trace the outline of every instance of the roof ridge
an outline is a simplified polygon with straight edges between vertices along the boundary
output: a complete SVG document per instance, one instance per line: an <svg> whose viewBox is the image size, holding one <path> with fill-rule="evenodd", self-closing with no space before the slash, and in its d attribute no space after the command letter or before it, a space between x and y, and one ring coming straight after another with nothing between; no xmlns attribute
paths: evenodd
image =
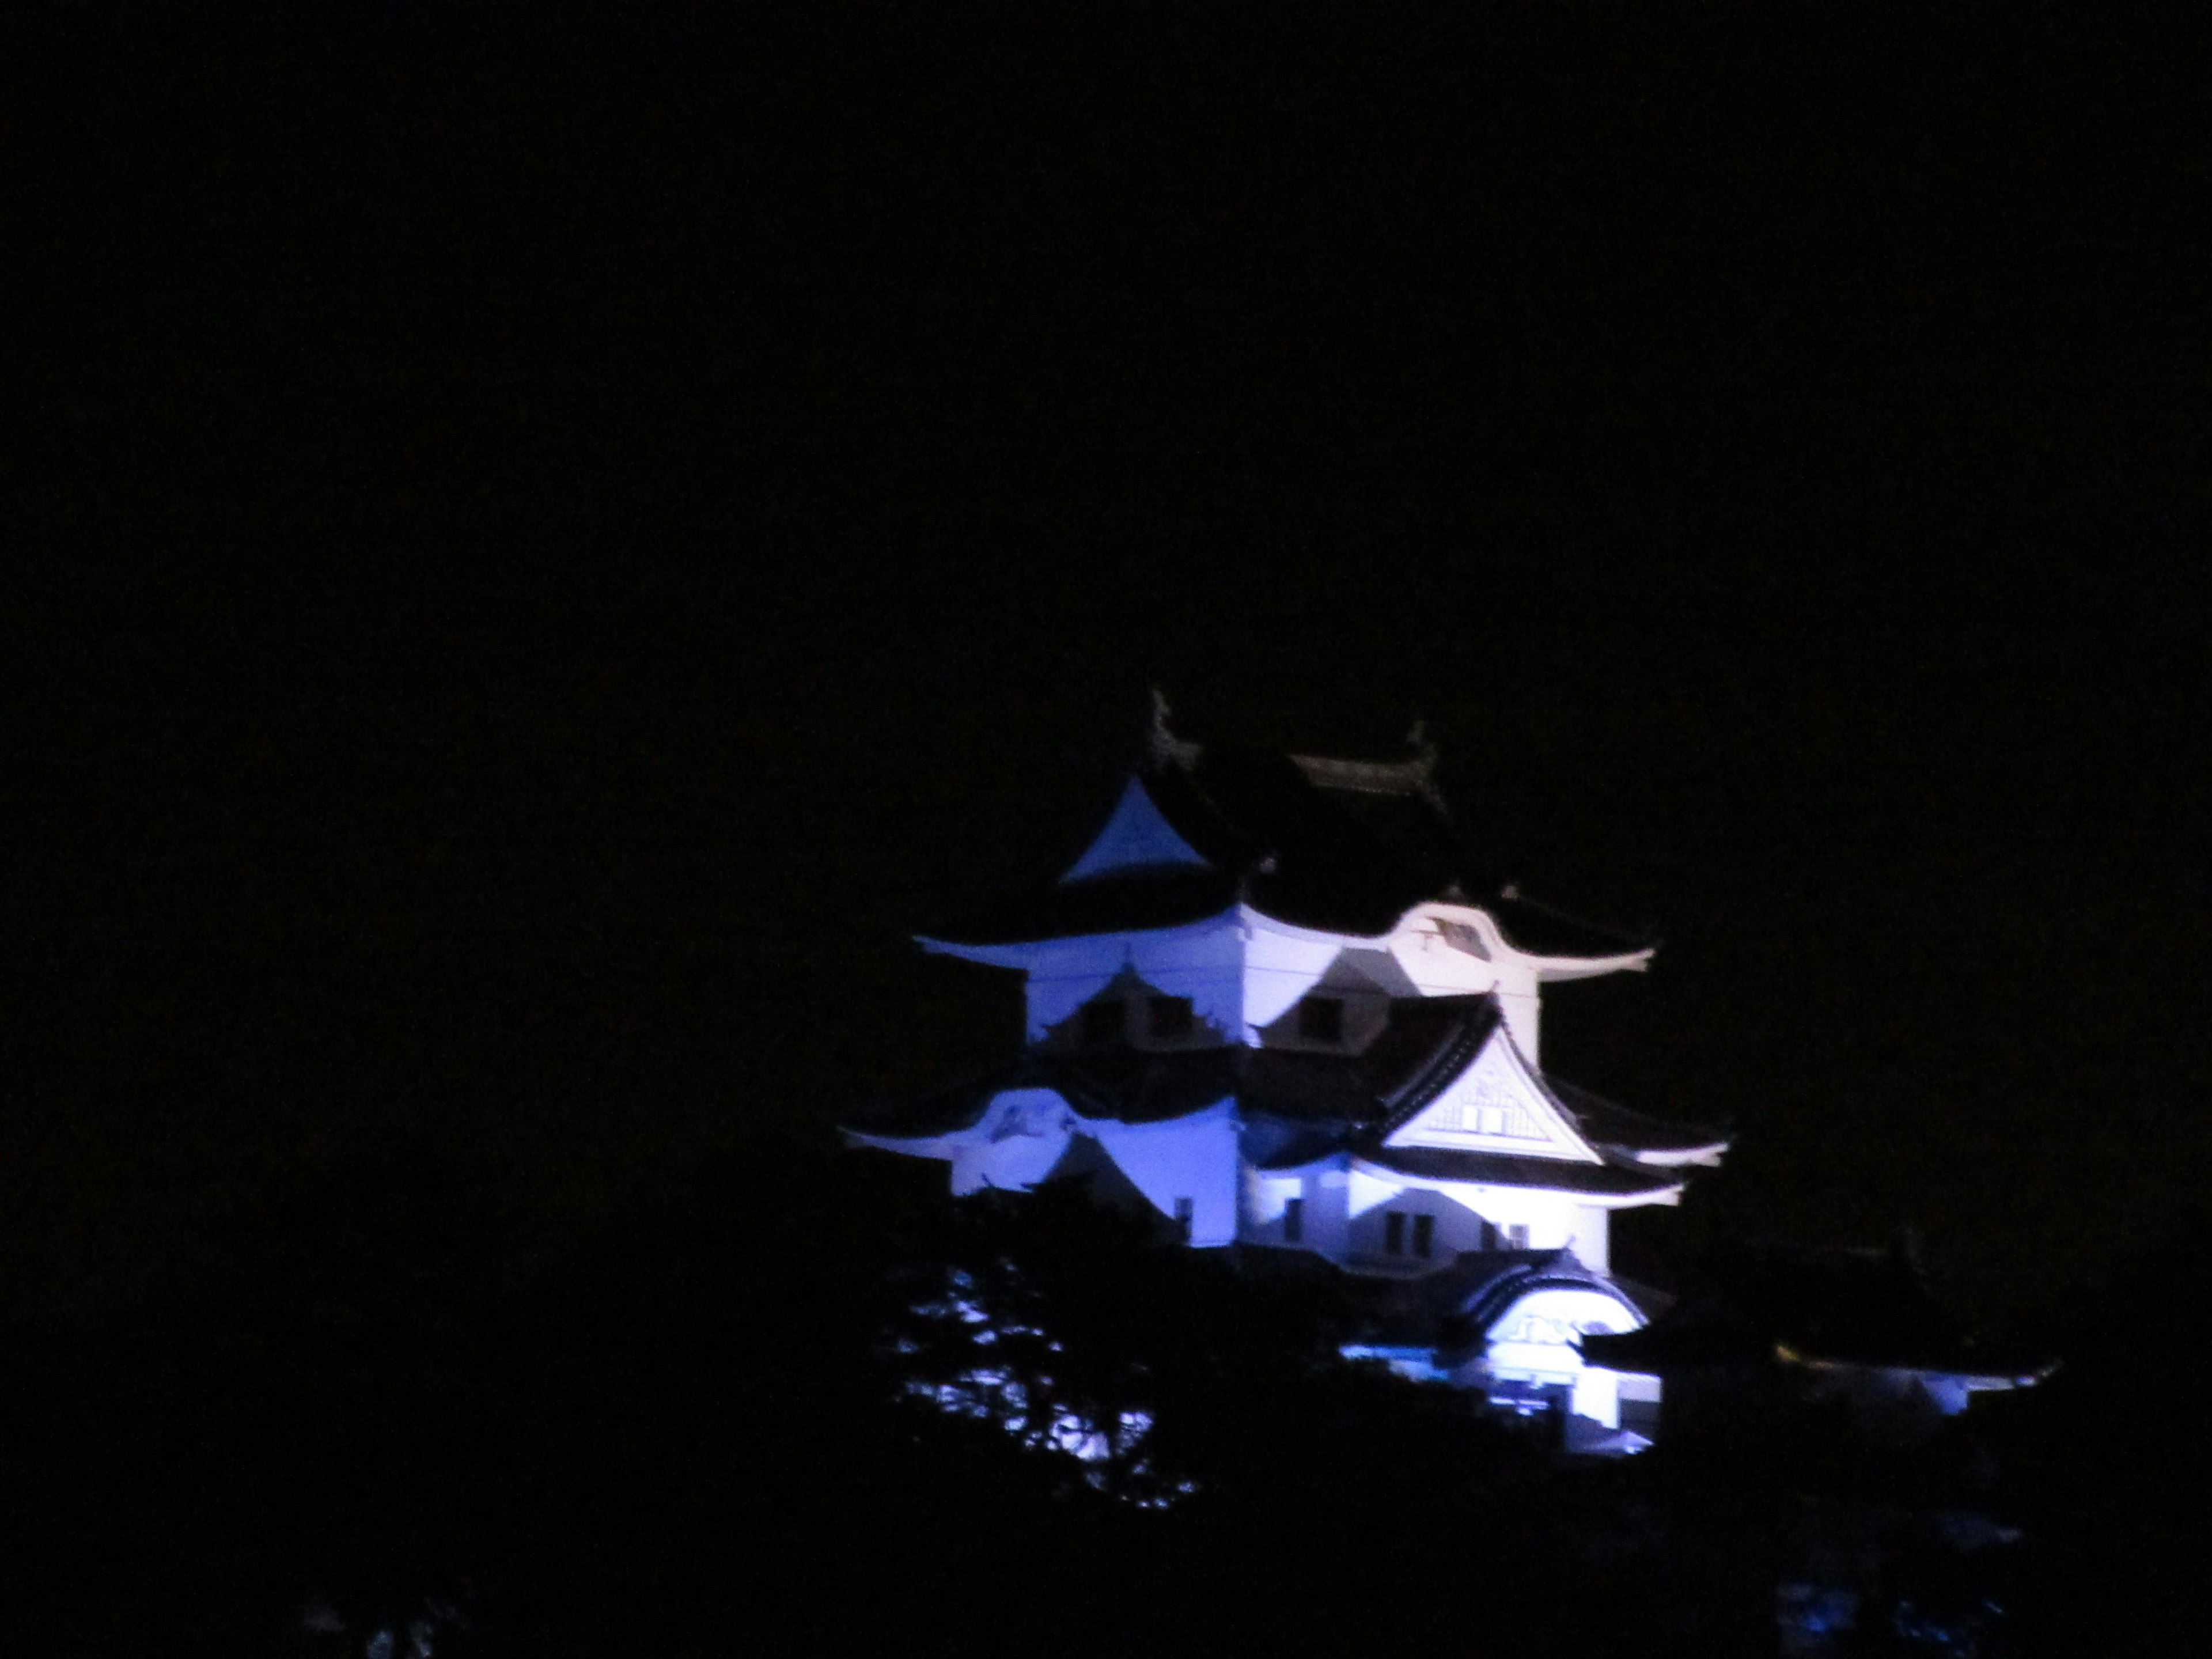
<svg viewBox="0 0 2212 1659"><path fill-rule="evenodd" d="M1638 950L1656 950L1661 941L1650 937L1587 919L1528 895L1516 881L1508 881L1499 888L1494 898L1527 908L1558 922L1607 937ZM1486 908L1488 902L1477 902L1475 908ZM1500 921L1492 914L1492 921Z"/></svg>
<svg viewBox="0 0 2212 1659"><path fill-rule="evenodd" d="M1285 757L1314 787L1346 792L1389 795L1418 795L1443 811L1444 805L1433 781L1438 751L1429 744L1406 759L1393 761L1372 761L1286 753Z"/></svg>

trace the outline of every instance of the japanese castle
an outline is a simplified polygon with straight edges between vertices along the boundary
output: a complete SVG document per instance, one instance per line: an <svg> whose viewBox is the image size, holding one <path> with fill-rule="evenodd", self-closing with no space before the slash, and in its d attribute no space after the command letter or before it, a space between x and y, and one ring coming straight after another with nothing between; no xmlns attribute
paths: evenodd
<svg viewBox="0 0 2212 1659"><path fill-rule="evenodd" d="M1570 1449L1613 1454L1642 1447L1657 1419L1658 1377L1586 1362L1582 1339L1644 1327L1652 1297L1610 1276L1609 1221L1616 1209L1678 1203L1690 1178L1722 1160L1728 1141L1714 1130L1651 1118L1598 1097L1546 1071L1541 1056L1541 1001L1548 986L1646 968L1653 947L1566 919L1507 888L1480 892L1434 779L1437 754L1418 731L1407 758L1375 763L1183 741L1158 698L1146 752L1102 829L1059 880L933 929L924 948L1024 975L1027 1043L1012 1064L989 1079L866 1115L846 1126L853 1144L944 1162L955 1194L1083 1176L1101 1196L1147 1207L1191 1246L1296 1252L1360 1279L1376 1313L1371 1341L1354 1352L1479 1392L1502 1411L1552 1415Z"/></svg>

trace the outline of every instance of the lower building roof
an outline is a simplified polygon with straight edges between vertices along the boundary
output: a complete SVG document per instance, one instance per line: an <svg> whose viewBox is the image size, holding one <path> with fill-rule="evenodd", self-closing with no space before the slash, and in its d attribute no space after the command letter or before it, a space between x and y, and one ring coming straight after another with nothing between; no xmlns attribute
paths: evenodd
<svg viewBox="0 0 2212 1659"><path fill-rule="evenodd" d="M2033 1376L2044 1368L2043 1358L1981 1347L1953 1314L1936 1300L1909 1249L1856 1249L1768 1241L1739 1241L1710 1254L1666 1316L1636 1333L1587 1338L1585 1354L1607 1366L1665 1373L1772 1363L1826 1364L1962 1376Z"/></svg>

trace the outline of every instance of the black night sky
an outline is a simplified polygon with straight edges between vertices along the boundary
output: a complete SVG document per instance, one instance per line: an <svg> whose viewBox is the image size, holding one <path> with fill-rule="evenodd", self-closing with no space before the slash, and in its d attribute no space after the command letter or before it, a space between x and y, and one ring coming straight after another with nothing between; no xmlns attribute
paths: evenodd
<svg viewBox="0 0 2212 1659"><path fill-rule="evenodd" d="M0 1301L25 1316L88 1316L166 1284L206 1218L277 1165L427 1141L556 1240L765 1124L822 1136L840 1109L990 1060L1015 1034L1011 990L904 942L942 909L1063 863L1109 807L1160 684L1185 734L1387 757L1425 719L1470 836L1531 893L1664 939L1650 975L1561 990L1547 1004L1547 1056L1567 1074L1656 1113L1735 1123L1739 1149L1650 1239L1665 1252L1724 1230L1875 1243L1912 1224L1941 1282L1989 1318L2034 1306L2179 1226L2209 1166L2207 632L2206 43L2106 6L1025 7L173 7L88 0L10 13L0 165L15 295L6 313L6 1059L0 1071Z"/></svg>
<svg viewBox="0 0 2212 1659"><path fill-rule="evenodd" d="M401 4L302 17L90 3L15 15L6 185L28 294L13 309L11 697L9 1096L0 1162L9 1291L73 1297L142 1266L186 1205L275 1148L422 1130L478 1147L554 1202L586 1205L747 1118L806 1119L989 1054L1010 1030L1006 999L902 945L941 905L1054 865L1104 811L1159 680L1188 733L1387 755L1427 718L1471 830L1529 890L1667 940L1651 977L1555 999L1563 1064L1651 1110L1733 1119L1741 1152L1698 1198L1714 1222L1858 1240L1911 1223L1976 1291L2013 1297L2146 1237L2193 1199L2205 1159L2203 634L2205 79L2186 42L2033 6L1878 20L1729 7L1305 14L1257 33L1231 13L727 15L707 6L607 19Z"/></svg>

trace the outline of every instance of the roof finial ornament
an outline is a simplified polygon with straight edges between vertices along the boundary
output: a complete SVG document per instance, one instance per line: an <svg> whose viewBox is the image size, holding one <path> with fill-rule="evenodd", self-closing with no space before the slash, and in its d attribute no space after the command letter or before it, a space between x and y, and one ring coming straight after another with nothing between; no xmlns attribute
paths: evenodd
<svg viewBox="0 0 2212 1659"><path fill-rule="evenodd" d="M1147 759L1156 769L1173 765L1188 766L1195 763L1200 754L1200 746L1176 738L1167 725L1171 710L1165 691L1157 684L1151 688L1152 717L1147 736Z"/></svg>
<svg viewBox="0 0 2212 1659"><path fill-rule="evenodd" d="M1440 754L1439 746L1428 730L1425 718L1415 718L1407 733L1407 743L1422 777L1425 780L1431 775Z"/></svg>

